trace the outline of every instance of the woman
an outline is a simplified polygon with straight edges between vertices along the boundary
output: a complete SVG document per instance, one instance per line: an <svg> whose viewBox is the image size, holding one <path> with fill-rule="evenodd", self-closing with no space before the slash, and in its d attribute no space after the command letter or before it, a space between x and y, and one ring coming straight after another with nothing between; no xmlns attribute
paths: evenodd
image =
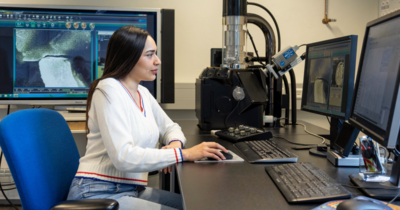
<svg viewBox="0 0 400 210"><path fill-rule="evenodd" d="M210 157L220 160L225 158L219 150L227 152L225 148L215 142L205 142L189 149L182 149L186 140L178 124L172 122L146 88L140 85L140 81L152 81L156 78L157 66L161 63L156 54L157 48L154 41L147 31L133 26L124 26L116 31L111 37L108 45L104 72L102 77L93 82L88 93L86 119L88 127L87 134L88 141L85 156L81 158L79 167L70 189L68 200L107 198L118 200L121 209L182 209L182 199L180 195L161 190L146 188L149 171L164 169L164 173L171 170L170 165L184 161L194 161L206 157ZM154 149L159 139L167 145L161 149Z"/></svg>

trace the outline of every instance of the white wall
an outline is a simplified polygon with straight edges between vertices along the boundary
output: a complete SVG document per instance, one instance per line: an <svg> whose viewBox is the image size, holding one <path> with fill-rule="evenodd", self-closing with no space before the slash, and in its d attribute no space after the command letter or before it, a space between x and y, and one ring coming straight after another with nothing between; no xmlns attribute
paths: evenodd
<svg viewBox="0 0 400 210"><path fill-rule="evenodd" d="M140 7L151 8L164 8L175 9L176 27L176 50L175 54L176 72L175 80L177 84L176 99L176 105L162 105L168 109L185 109L194 115L189 109L194 109L194 82L202 70L210 64L210 48L217 48L222 47L222 28L221 24L222 14L222 0L113 0L11 0L0 0L0 5L5 4L65 5L130 8ZM298 45L352 34L359 35L358 54L360 51L366 23L378 17L381 2L377 0L330 0L328 6L328 13L330 18L336 18L337 22L326 25L321 23L324 13L324 0L248 0L264 5L273 13L280 27L282 40L282 47L289 45ZM255 40L258 50L262 56L265 52L264 48L265 44L261 31L253 25L249 25L249 29ZM273 25L272 20L265 11L249 5L248 12L258 14L263 17ZM295 68L297 83L302 83L304 63ZM5 116L6 112L5 106L0 106L0 120ZM12 107L12 111L29 108L29 106ZM303 53L305 48L300 48L299 54ZM248 50L253 51L251 45ZM83 134L80 140L84 140ZM2 167L5 164L3 160Z"/></svg>
<svg viewBox="0 0 400 210"><path fill-rule="evenodd" d="M199 1L189 0L133 0L129 1L125 0L44 0L1 0L0 4L30 4L95 6L104 7L119 7L123 8L127 7L166 8L175 9L176 19L176 83L194 83L195 79L203 69L209 65L210 61L210 48L222 46L222 29L221 25L222 13L222 0L203 0ZM328 6L328 13L329 17L338 19L336 23L322 24L322 20L324 12L324 0L249 0L249 2L255 2L263 5L269 9L275 17L280 27L282 39L282 47L289 45L299 45L351 34L359 35L360 44L363 37L365 25L369 21L378 17L378 12L379 0L330 0ZM263 48L264 43L261 31L252 24L249 29L255 38L258 49L262 55L265 52ZM248 12L259 14L269 21L272 26L274 24L266 12L253 6L248 6ZM303 75L301 71L303 67L299 65L296 75L299 82L302 81ZM253 49L250 45L249 50Z"/></svg>

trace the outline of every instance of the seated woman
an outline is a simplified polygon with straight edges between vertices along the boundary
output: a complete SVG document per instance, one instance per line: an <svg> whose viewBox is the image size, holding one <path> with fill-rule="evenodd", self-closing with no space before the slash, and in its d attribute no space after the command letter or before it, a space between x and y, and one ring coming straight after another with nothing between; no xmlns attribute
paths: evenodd
<svg viewBox="0 0 400 210"><path fill-rule="evenodd" d="M118 200L121 210L130 209L183 209L181 196L177 194L147 187L148 172L161 169L171 171L170 165L184 161L194 161L206 157L210 157L220 160L225 158L220 151L227 152L225 148L215 142L205 142L188 149L182 149L186 139L179 126L170 119L147 89L138 84L142 81L153 81L156 77L157 69L161 62L156 54L157 48L155 42L148 32L133 26L124 26L116 31L110 39L107 50L105 66L103 76L93 82L88 93L86 118L87 126L87 141L86 153L80 160L79 168L71 185L68 200L108 198ZM154 149L159 139L167 146L160 149Z"/></svg>

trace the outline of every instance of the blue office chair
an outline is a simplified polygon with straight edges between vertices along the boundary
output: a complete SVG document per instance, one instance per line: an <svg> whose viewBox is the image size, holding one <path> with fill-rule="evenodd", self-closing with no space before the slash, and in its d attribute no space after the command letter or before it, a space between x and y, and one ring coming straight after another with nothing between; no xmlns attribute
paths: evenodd
<svg viewBox="0 0 400 210"><path fill-rule="evenodd" d="M107 210L114 210L118 209L118 202L110 199L101 199L85 200L65 201L72 181L78 168L80 157L75 142L68 125L63 117L58 112L47 109L32 109L26 110L18 111L7 116L0 122L0 145L8 164L17 188L21 201L24 210L51 210L73 209L98 210L102 209Z"/></svg>

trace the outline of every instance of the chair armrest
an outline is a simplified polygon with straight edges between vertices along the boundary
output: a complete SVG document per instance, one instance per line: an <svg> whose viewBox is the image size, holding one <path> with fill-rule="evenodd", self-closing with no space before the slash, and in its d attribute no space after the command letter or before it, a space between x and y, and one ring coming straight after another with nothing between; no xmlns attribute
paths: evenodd
<svg viewBox="0 0 400 210"><path fill-rule="evenodd" d="M117 201L116 200L108 199L84 199L80 200L72 200L64 201L55 206L50 209L52 210L117 210L119 209L119 205Z"/></svg>

